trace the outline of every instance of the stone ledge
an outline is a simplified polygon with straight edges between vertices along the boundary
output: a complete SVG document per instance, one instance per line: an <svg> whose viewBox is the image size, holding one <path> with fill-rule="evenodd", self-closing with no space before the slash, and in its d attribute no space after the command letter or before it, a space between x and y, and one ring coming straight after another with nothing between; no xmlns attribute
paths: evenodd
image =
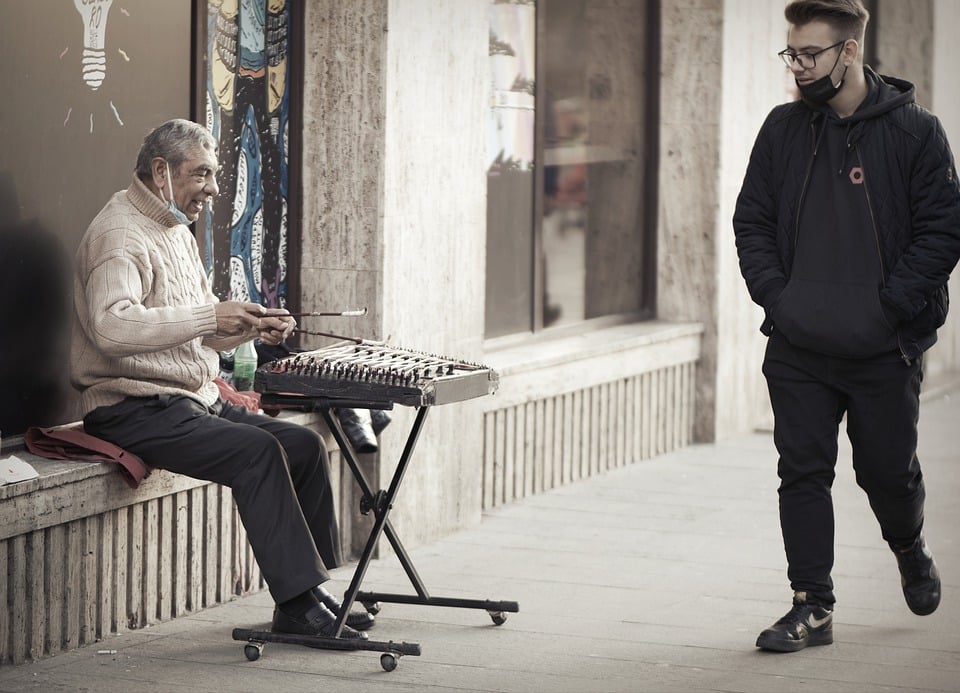
<svg viewBox="0 0 960 693"><path fill-rule="evenodd" d="M497 395L484 399L484 410L488 412L532 400L580 390L626 377L683 363L697 361L700 355L703 326L699 323L673 323L661 321L645 321L601 329L578 335L559 337L555 339L538 339L516 346L489 349L485 355L485 362L500 374L501 387Z"/></svg>
<svg viewBox="0 0 960 693"><path fill-rule="evenodd" d="M15 455L35 468L40 476L36 479L0 486L0 541L29 532L46 528L199 487L210 483L162 470L153 470L137 489L131 489L122 478L115 463L46 459L32 454L23 447L22 437L4 441L3 454ZM278 416L326 432L325 426L318 414L284 412ZM328 452L335 454L338 446L328 432L325 436Z"/></svg>
<svg viewBox="0 0 960 693"><path fill-rule="evenodd" d="M0 540L66 523L137 503L151 500L204 485L208 483L158 470L151 473L136 490L130 488L120 475L113 463L54 461L41 458L21 450L16 455L36 468L40 475L38 479L0 487Z"/></svg>

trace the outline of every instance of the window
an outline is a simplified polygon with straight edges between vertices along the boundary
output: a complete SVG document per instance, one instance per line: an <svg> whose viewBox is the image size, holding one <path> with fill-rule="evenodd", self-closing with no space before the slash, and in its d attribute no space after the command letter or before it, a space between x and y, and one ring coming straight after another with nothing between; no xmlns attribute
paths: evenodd
<svg viewBox="0 0 960 693"><path fill-rule="evenodd" d="M655 194L652 175L655 90L650 32L655 25L656 3L583 0L493 1L491 8L490 63L493 86L488 177L486 332L487 338L539 331L608 316L650 316L653 312L653 253Z"/></svg>

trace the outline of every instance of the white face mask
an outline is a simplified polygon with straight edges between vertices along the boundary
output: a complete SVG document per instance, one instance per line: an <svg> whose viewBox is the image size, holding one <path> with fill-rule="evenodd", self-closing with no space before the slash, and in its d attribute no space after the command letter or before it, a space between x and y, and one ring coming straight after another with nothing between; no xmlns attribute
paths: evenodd
<svg viewBox="0 0 960 693"><path fill-rule="evenodd" d="M170 211L179 223L188 226L193 223L178 207L174 201L172 188L171 173L169 164L165 162L167 173L167 187L169 198L166 202L167 209Z"/></svg>

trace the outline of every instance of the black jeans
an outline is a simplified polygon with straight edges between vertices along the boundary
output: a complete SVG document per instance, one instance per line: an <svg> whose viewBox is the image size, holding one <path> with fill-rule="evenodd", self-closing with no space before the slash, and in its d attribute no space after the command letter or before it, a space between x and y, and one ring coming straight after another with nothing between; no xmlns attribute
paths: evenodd
<svg viewBox="0 0 960 693"><path fill-rule="evenodd" d="M117 404L92 410L84 419L84 430L138 455L147 465L230 487L257 562L276 602L283 602L329 579L327 569L339 566L342 560L327 454L322 437L308 428L258 414L222 401L209 408L183 395L127 399Z"/></svg>
<svg viewBox="0 0 960 693"><path fill-rule="evenodd" d="M794 347L781 334L774 332L768 343L763 367L775 419L774 441L780 457L778 466L780 517L791 588L822 602L833 604L834 520L831 492L838 452L839 425L846 414L848 436L851 441L856 482L866 493L885 540L899 544L912 542L922 530L925 493L920 463L916 455L920 389L922 374L920 358L908 366L895 352L864 360L833 357Z"/></svg>

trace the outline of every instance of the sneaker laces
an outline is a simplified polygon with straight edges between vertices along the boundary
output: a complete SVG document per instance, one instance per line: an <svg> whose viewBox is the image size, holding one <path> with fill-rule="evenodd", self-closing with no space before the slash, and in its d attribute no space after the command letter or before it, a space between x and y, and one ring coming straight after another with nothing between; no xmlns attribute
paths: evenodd
<svg viewBox="0 0 960 693"><path fill-rule="evenodd" d="M776 625L796 625L803 621L804 611L809 605L807 603L795 601L790 611L776 622Z"/></svg>
<svg viewBox="0 0 960 693"><path fill-rule="evenodd" d="M897 550L897 554L898 560L903 577L909 581L918 580L925 580L929 578L928 574L930 559L924 550L922 542L918 541L904 551L900 546Z"/></svg>
<svg viewBox="0 0 960 693"><path fill-rule="evenodd" d="M816 602L812 602L806 599L795 596L793 601L793 605L789 612L776 622L779 625L795 625L803 622L806 615L810 613L815 609L819 609L829 614L833 611L831 608Z"/></svg>

